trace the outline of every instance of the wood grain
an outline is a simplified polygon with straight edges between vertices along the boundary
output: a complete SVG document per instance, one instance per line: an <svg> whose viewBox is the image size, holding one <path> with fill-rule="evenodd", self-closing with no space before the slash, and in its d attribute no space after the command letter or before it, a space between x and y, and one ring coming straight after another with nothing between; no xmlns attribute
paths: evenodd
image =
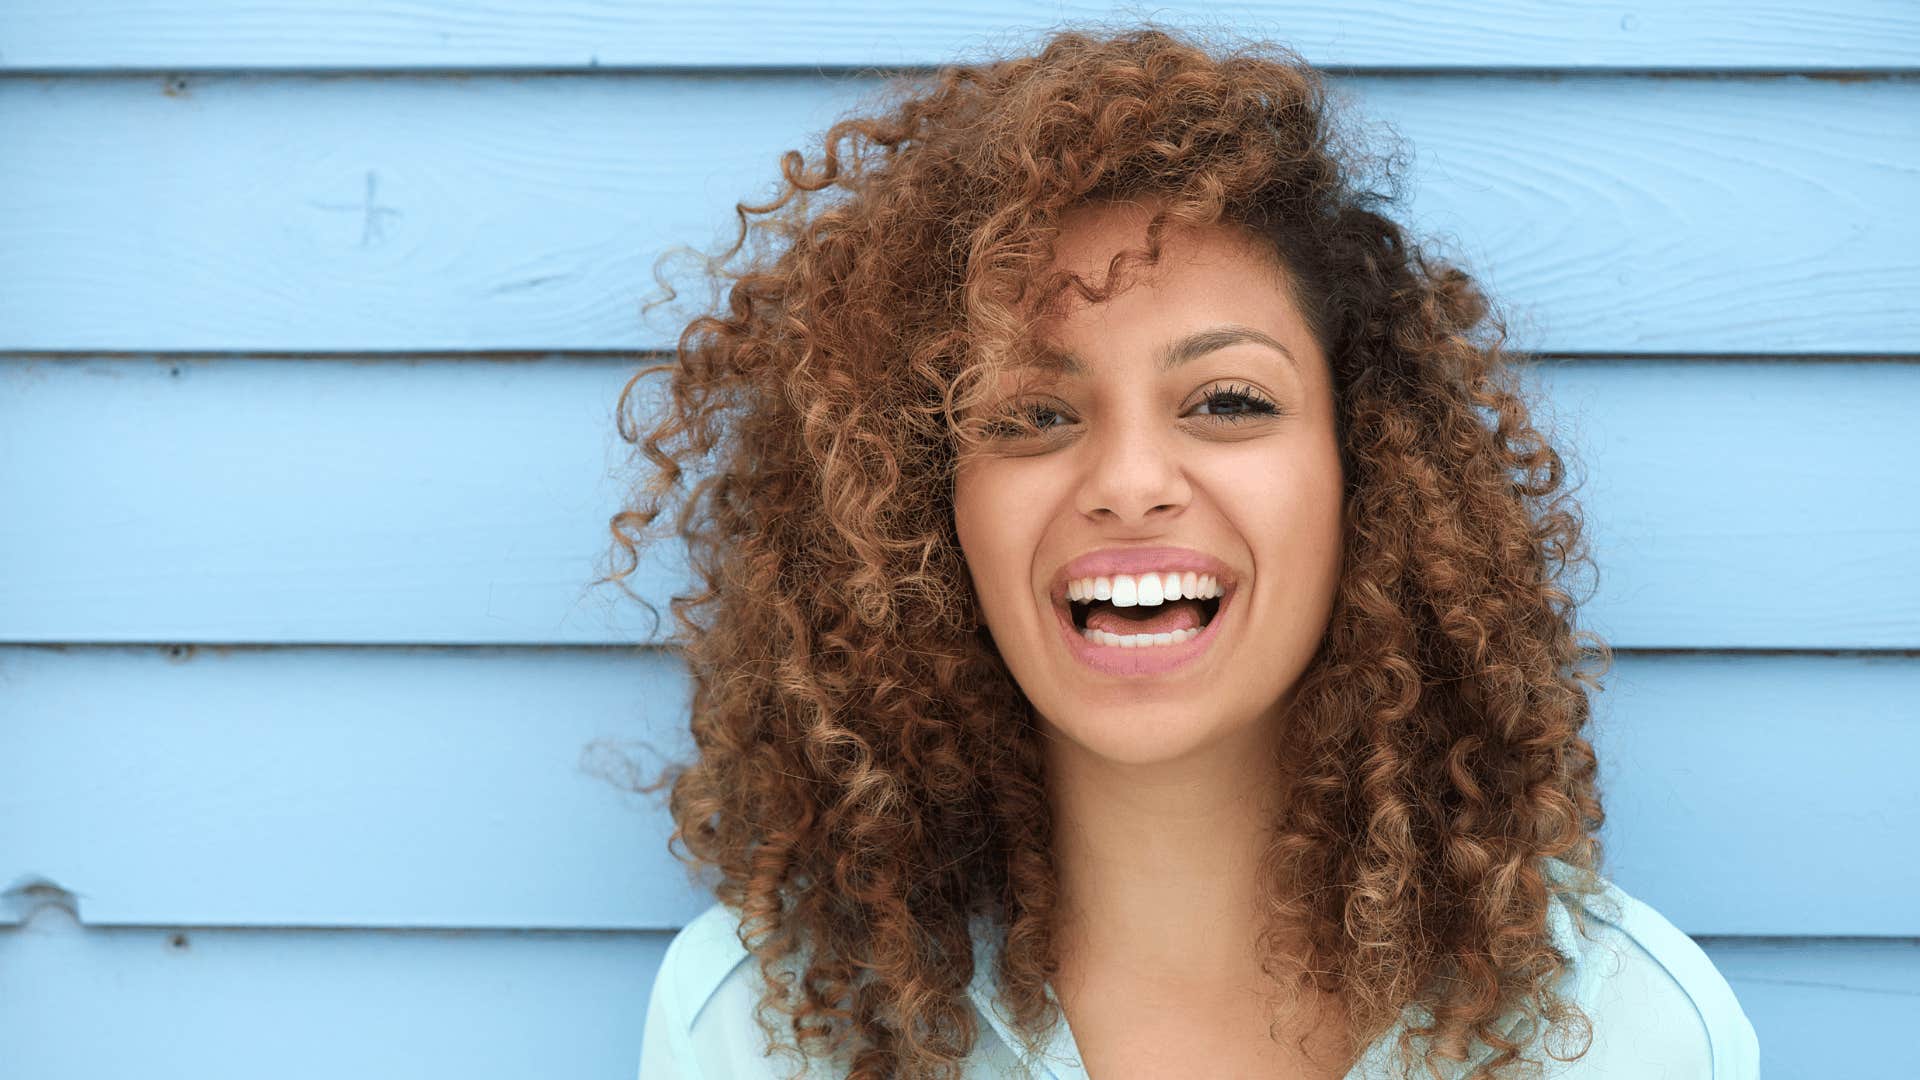
<svg viewBox="0 0 1920 1080"><path fill-rule="evenodd" d="M7 708L0 718L0 883L39 879L69 894L85 924L594 929L663 929L679 925L710 903L666 851L663 804L630 792L627 781L685 753L688 684L672 652L608 650L204 649L182 657L154 648L0 649ZM1610 819L1603 835L1613 878L1690 934L1920 935L1920 909L1899 900L1920 890L1920 869L1898 853L1920 827L1920 798L1908 776L1920 749L1920 661L1907 657L1624 654L1597 699L1593 732Z"/></svg>
<svg viewBox="0 0 1920 1080"><path fill-rule="evenodd" d="M534 1075L631 1076L638 1057L648 996L669 932L458 932L197 928L82 929L48 914L23 931L0 931L0 1042L9 1047L9 1066L21 1077L82 1077L250 1075L261 1061L270 1061L279 1080L332 1080L343 1075L383 1075L402 1067L423 1072L455 1071L465 1080L519 1080ZM1878 1076L1910 1050L1903 1041L1919 986L1920 944L1910 939L1751 942L1707 939L1702 946L1730 982L1760 1033L1768 1077Z"/></svg>
<svg viewBox="0 0 1920 1080"><path fill-rule="evenodd" d="M707 293L685 261L662 268L682 298L641 318L659 258L684 247L711 249L732 236L734 203L770 194L782 150L804 146L875 82L775 74L754 76L265 78L0 79L0 143L9 149L0 194L0 351L529 351L666 347ZM1920 83L1898 80L1363 77L1337 83L1340 103L1376 151L1404 150L1409 199L1400 213L1419 234L1481 276L1525 348L1584 354L1883 354L1911 352L1920 336L1919 218L1910 212L1920 174Z"/></svg>
<svg viewBox="0 0 1920 1080"><path fill-rule="evenodd" d="M634 1077L649 991L670 933L391 932L343 930L77 927L57 912L38 917L26 928L0 931L0 1042L7 1046L7 1074L20 1080L259 1075L266 1065L279 1080L326 1080L339 1077L458 1076L466 1080L508 1080L539 1076Z"/></svg>
<svg viewBox="0 0 1920 1080"><path fill-rule="evenodd" d="M1414 5L1378 0L1127 5L1085 2L844 2L829 6L756 0L679 4L586 0L502 0L479 7L456 0L342 0L320 8L287 0L12 0L0 39L0 70L231 69L491 69L585 70L645 67L842 67L930 65L992 46L1027 46L1055 21L1131 21L1143 10L1172 25L1262 35L1289 42L1316 64L1373 68L1476 69L1480 68L1786 70L1913 69L1920 58L1920 15L1899 0L1839 0L1821 5L1723 0L1679 0L1658 5L1624 5L1593 0L1437 0Z"/></svg>
<svg viewBox="0 0 1920 1080"><path fill-rule="evenodd" d="M0 482L11 511L0 519L0 641L432 644L613 644L662 641L675 630L665 603L689 583L678 543L657 544L631 582L635 597L592 581L612 568L608 520L639 473L627 464L612 413L631 365L612 360L166 359L19 360L0 365ZM1592 593L1581 623L1617 646L1642 648L1909 649L1920 647L1920 501L1905 497L1919 452L1920 364L1625 361L1538 364L1527 372L1540 424L1562 449L1589 522L1599 576L1568 582ZM651 389L630 407L641 418L652 411ZM640 599L659 607L658 627Z"/></svg>

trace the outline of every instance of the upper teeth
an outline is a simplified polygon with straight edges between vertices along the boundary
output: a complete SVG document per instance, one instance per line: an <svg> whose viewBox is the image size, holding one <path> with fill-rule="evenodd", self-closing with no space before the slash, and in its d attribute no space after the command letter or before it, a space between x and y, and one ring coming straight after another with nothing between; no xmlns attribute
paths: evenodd
<svg viewBox="0 0 1920 1080"><path fill-rule="evenodd" d="M1212 574L1166 572L1135 575L1116 575L1084 578L1068 581L1068 597L1073 602L1109 601L1115 606L1155 606L1164 602L1182 599L1207 599L1223 595L1217 580Z"/></svg>

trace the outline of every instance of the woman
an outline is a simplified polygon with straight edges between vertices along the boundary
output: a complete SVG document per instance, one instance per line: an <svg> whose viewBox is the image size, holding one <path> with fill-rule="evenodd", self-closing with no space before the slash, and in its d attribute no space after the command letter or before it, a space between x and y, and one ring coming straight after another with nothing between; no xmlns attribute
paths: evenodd
<svg viewBox="0 0 1920 1080"><path fill-rule="evenodd" d="M815 164L789 153L782 199L740 211L742 227L769 240L735 277L726 308L686 327L651 431L621 427L657 472L613 532L630 558L668 503L705 588L672 603L693 682L694 762L670 774L677 841L717 878L717 903L674 938L657 979L644 1034L642 1077L903 1076L1512 1076L1755 1077L1756 1037L1727 985L1693 941L1598 874L1596 759L1582 731L1607 647L1583 648L1559 575L1586 558L1558 456L1532 424L1487 303L1466 274L1420 253L1364 183L1367 163L1336 141L1320 81L1296 55L1265 46L1220 53L1148 26L1115 35L1060 32L1035 55L941 70L879 110L834 125Z"/></svg>

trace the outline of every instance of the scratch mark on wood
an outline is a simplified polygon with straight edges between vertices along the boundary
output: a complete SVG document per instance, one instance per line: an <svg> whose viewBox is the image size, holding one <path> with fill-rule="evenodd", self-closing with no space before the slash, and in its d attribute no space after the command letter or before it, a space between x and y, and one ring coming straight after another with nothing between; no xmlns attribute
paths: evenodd
<svg viewBox="0 0 1920 1080"><path fill-rule="evenodd" d="M362 202L351 204L323 203L310 201L309 205L321 209L337 211L353 211L362 214L362 231L358 247L365 248L384 238L384 221L388 218L397 218L403 216L401 211L396 208L379 205L377 197L377 172L369 169L365 178L365 193Z"/></svg>
<svg viewBox="0 0 1920 1080"><path fill-rule="evenodd" d="M8 888L0 893L0 907L11 908L20 922L30 921L41 910L51 908L63 910L77 922L79 917L79 896L44 876L30 875L18 879Z"/></svg>
<svg viewBox="0 0 1920 1080"><path fill-rule="evenodd" d="M497 295L527 290L549 283L571 279L576 275L569 273L558 273L533 277L511 282L495 287L489 291Z"/></svg>
<svg viewBox="0 0 1920 1080"><path fill-rule="evenodd" d="M1848 993L1920 998L1920 991L1819 980L1744 975L1729 981L1734 982L1840 991Z"/></svg>

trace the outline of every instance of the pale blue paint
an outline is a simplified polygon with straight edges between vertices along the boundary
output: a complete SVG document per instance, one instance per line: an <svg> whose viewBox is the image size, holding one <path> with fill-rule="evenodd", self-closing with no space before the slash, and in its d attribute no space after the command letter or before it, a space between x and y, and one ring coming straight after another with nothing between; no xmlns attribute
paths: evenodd
<svg viewBox="0 0 1920 1080"><path fill-rule="evenodd" d="M271 1062L275 1080L338 1080L343 1076L516 1080L555 1076L631 1078L651 981L668 935L662 932L615 933L425 932L187 929L180 945L172 929L96 929L83 932L57 911L37 919L31 930L0 931L0 1024L10 1080L175 1080L258 1076L260 1062ZM1787 1031L1905 1030L1920 988L1920 957L1910 942L1852 941L1817 945L1709 941L1704 949L1729 980L1759 1032L1768 1080L1819 1080L1886 1075L1882 1047L1857 1039L1788 1040Z"/></svg>
<svg viewBox="0 0 1920 1080"><path fill-rule="evenodd" d="M0 349L176 351L549 350L671 346L679 304L640 319L656 256L681 244L708 247L732 236L734 202L769 194L783 150L804 146L873 82L769 75L421 78L190 77L176 90L161 78L0 80L0 281ZM1560 353L1899 353L1920 338L1920 218L1910 211L1920 164L1920 82L1895 80L1580 78L1363 77L1337 79L1335 89L1410 140L1411 216L1425 231L1452 238L1512 313L1516 343Z"/></svg>
<svg viewBox="0 0 1920 1080"><path fill-rule="evenodd" d="M873 84L740 69L935 62L1009 25L1007 8L879 4L847 21L815 5L498 4L484 20L453 0L305 5L264 0L9 2L0 22L0 250L0 642L0 752L0 891L1 1010L0 1071L10 1080L276 1076L629 1076L664 934L704 903L663 849L660 811L592 772L596 738L673 740L687 688L668 651L570 648L647 639L644 615L583 588L603 560L620 459L609 410L630 361L577 353L662 345L673 321L636 318L659 249L719 238L733 200L762 194L776 160ZM1602 574L1585 622L1627 652L1595 704L1614 875L1705 944L1757 1024L1769 1078L1885 1074L1917 995L1920 876L1905 854L1920 823L1920 662L1847 650L1920 648L1920 500L1913 498L1920 343L1920 97L1908 79L1508 77L1488 71L1920 69L1920 21L1911 4L1863 0L1806 9L1705 2L1637 7L1460 0L1442 4L1252 4L1319 62L1374 69L1334 85L1411 140L1417 224L1450 238L1512 313L1517 343L1591 358L1537 370L1580 466ZM712 74L569 78L614 66L716 68ZM530 77L367 78L355 71L518 71ZM665 551L638 584L662 600L679 574ZM215 643L182 656L109 642ZM348 78L253 77L249 71L319 68ZM1176 4L1176 20L1227 8Z"/></svg>
<svg viewBox="0 0 1920 1080"><path fill-rule="evenodd" d="M1057 0L841 0L830 5L767 0L704 0L698 3L619 0L547 0L489 4L479 16L470 0L333 0L322 9L298 0L151 0L135 5L102 0L10 0L0 31L0 70L94 70L105 68L579 69L705 67L932 65L986 43L1032 41L1031 27L1057 19L1116 19L1144 10L1174 25L1231 27L1287 39L1315 64L1394 68L1912 70L1920 56L1920 14L1902 0L1834 0L1818 5L1756 4L1739 0L1667 0L1659 4L1595 0L1427 0L1244 0L1230 4L1181 2L1146 5Z"/></svg>
<svg viewBox="0 0 1920 1080"><path fill-rule="evenodd" d="M624 446L614 435L613 404L634 363L546 358L527 361L23 360L0 367L0 486L15 514L1 520L0 641L539 644L628 643L656 639L647 612L591 579L609 567L608 519L619 504ZM1916 648L1920 639L1920 500L1905 498L1920 451L1920 366L1893 363L1606 361L1539 364L1528 380L1542 395L1541 423L1559 431L1590 515L1600 575L1583 623L1622 648ZM673 629L665 601L687 582L677 547L660 546L633 587L661 609L663 635Z"/></svg>
<svg viewBox="0 0 1920 1080"><path fill-rule="evenodd" d="M1830 1080L1834 1078L1911 1076L1911 1045L1899 1039L1860 1034L1911 1030L1920 998L1920 940L1871 938L1838 940L1710 939L1701 944L1734 990L1761 1040L1763 1072L1767 1080Z"/></svg>
<svg viewBox="0 0 1920 1080"><path fill-rule="evenodd" d="M270 1075L277 1080L529 1080L552 1077L633 1080L648 992L669 935L664 933L414 932L173 928L81 928L57 910L21 929L0 929L0 1074L11 1080L241 1080Z"/></svg>
<svg viewBox="0 0 1920 1080"><path fill-rule="evenodd" d="M623 751L651 777L656 762L681 752L687 685L671 653L573 649L207 648L179 659L158 648L0 649L0 678L9 708L0 723L1 885L30 872L73 894L87 924L669 929L705 907L664 848L666 821L655 800L621 792ZM1915 658L1624 654L1597 700L1593 731L1611 816L1605 836L1617 880L1692 934L1920 935L1920 907L1886 899L1920 894L1920 867L1873 853L1903 848L1920 807L1909 764L1920 757L1920 667Z"/></svg>

